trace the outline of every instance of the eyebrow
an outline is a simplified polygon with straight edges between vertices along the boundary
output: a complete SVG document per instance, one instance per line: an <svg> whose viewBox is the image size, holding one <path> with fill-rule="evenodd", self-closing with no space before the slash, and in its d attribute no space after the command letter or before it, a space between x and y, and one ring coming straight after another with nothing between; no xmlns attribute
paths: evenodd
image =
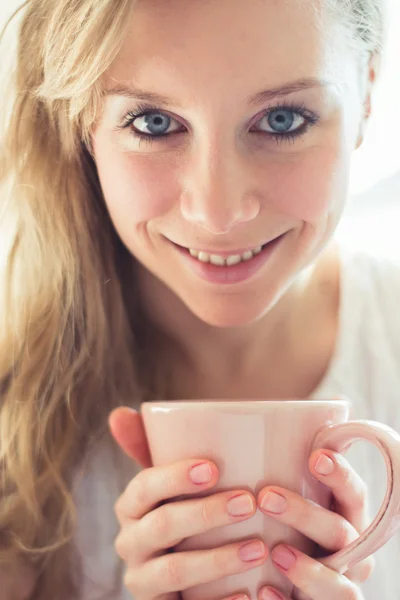
<svg viewBox="0 0 400 600"><path fill-rule="evenodd" d="M304 90L324 87L330 85L330 82L312 77L302 79L287 83L281 86L275 88L271 88L260 92L248 99L249 105L256 105L271 100L275 98L284 96ZM143 90L131 85L119 84L106 90L106 96L122 96L136 100L153 102L161 106L167 106L173 104L178 104L173 99L150 91Z"/></svg>

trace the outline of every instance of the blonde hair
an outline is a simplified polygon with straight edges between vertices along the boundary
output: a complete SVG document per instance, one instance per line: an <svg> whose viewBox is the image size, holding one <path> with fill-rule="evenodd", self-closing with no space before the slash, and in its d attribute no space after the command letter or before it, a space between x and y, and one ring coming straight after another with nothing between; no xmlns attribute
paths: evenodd
<svg viewBox="0 0 400 600"><path fill-rule="evenodd" d="M29 598L41 600L71 600L79 597L79 572L73 545L76 517L72 493L73 477L91 446L107 434L107 416L114 407L152 397L144 345L147 338L139 302L132 306L135 295L132 259L115 232L106 210L90 147L91 132L102 105L102 77L119 52L134 8L134 0L28 0L13 18L19 20L14 71L9 85L10 101L3 113L4 129L0 143L0 180L1 190L0 233L6 263L1 267L0 354L0 564L13 566L17 561L35 566L38 579ZM383 30L381 0L326 0L346 18L362 49L372 53L381 49Z"/></svg>

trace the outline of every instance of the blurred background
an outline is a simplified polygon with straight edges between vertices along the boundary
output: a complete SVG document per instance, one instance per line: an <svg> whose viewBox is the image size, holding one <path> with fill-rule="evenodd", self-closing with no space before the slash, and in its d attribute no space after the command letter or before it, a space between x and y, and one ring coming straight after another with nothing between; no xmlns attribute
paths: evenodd
<svg viewBox="0 0 400 600"><path fill-rule="evenodd" d="M385 0L387 19L387 42L381 73L375 93L373 111L364 143L354 154L350 187L350 197L345 214L337 232L337 237L348 244L373 249L379 254L400 256L400 235L398 230L400 226L400 50L400 0ZM0 28L4 24L7 18L20 4L20 0L8 0L0 3Z"/></svg>

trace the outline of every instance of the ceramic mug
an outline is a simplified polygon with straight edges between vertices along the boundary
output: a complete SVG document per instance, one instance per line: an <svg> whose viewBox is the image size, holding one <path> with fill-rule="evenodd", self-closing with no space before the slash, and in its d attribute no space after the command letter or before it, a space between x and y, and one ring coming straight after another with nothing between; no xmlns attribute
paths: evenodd
<svg viewBox="0 0 400 600"><path fill-rule="evenodd" d="M159 466L190 458L204 458L215 462L220 472L220 479L212 489L197 494L198 497L238 488L250 490L256 496L265 485L276 485L290 490L326 508L331 507L331 491L310 474L308 460L314 450L324 448L343 453L357 440L366 440L378 447L385 461L387 472L387 491L381 508L370 526L359 538L344 549L320 560L329 567L342 573L377 550L386 543L400 525L400 436L388 426L372 421L348 421L352 403L346 399L324 400L240 400L194 400L147 402L141 408L153 464ZM180 551L213 548L237 541L260 537L270 549L279 543L287 543L310 555L315 555L315 544L297 531L258 511L249 519L187 538L173 550ZM274 566L269 556L264 564L246 572L190 588L182 593L183 600L213 600L243 591L256 600L259 589L265 585L275 586L290 597L294 587Z"/></svg>

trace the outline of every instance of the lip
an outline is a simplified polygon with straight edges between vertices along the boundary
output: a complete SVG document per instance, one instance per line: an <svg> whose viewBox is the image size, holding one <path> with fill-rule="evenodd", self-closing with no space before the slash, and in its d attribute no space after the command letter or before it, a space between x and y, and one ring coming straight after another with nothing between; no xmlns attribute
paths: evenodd
<svg viewBox="0 0 400 600"><path fill-rule="evenodd" d="M196 258L192 257L188 249L172 242L171 243L176 250L183 263L184 267L189 269L201 279L211 284L224 285L236 285L250 280L271 259L289 232L287 232L265 244L261 252L248 261L243 261L233 266L218 266L211 263L203 263ZM231 253L241 254L246 250L240 251L235 250L233 251L225 252L228 257ZM223 256L220 251L209 251L210 254L219 254Z"/></svg>
<svg viewBox="0 0 400 600"><path fill-rule="evenodd" d="M262 247L263 248L268 244L276 240L285 234L281 234L268 241L263 241L262 243L251 246L244 247L239 249L234 249L230 250L213 248L215 249L205 248L200 248L193 246L187 246L179 244L170 240L169 241L177 247L187 251L192 250L212 255L217 255L222 257L226 257L238 255L241 255L246 252L252 251L256 248Z"/></svg>

